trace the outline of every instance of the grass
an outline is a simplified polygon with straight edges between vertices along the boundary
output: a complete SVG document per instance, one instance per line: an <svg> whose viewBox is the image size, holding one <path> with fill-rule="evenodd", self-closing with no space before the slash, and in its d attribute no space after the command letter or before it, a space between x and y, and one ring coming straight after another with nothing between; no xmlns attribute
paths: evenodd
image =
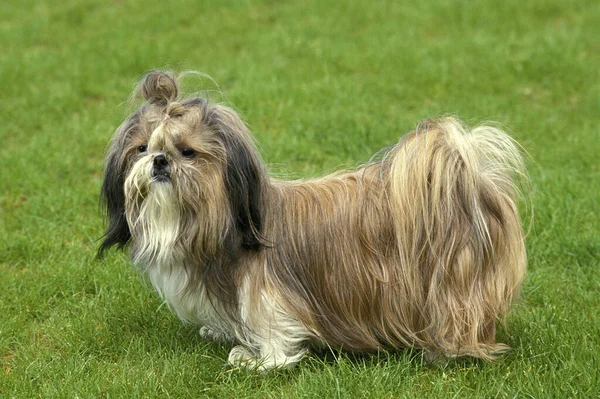
<svg viewBox="0 0 600 399"><path fill-rule="evenodd" d="M181 2L76 0L54 1L8 0L0 9L0 70L2 78L0 118L0 398L67 397L509 397L597 397L600 393L600 121L599 48L600 4L584 1L549 0L380 2L270 1ZM123 104L140 74L157 67L200 70L212 76L219 86L205 78L191 82L234 106L244 115L274 170L306 177L364 161L426 117L446 113L457 114L471 123L491 119L503 123L531 155L530 167L536 220L528 237L529 271L522 299L508 318L508 329L501 329L499 337L515 349L496 363L464 362L433 367L423 363L419 352L407 351L362 357L313 355L294 369L265 375L224 367L228 346L202 341L193 327L182 325L138 277L123 254L112 254L101 263L94 256L104 226L98 204L104 147L127 111Z"/></svg>

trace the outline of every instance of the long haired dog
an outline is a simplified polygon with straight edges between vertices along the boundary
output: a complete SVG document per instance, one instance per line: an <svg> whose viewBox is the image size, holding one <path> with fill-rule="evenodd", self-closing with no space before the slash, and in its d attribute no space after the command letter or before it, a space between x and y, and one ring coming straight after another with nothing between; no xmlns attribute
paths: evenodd
<svg viewBox="0 0 600 399"><path fill-rule="evenodd" d="M340 172L315 180L283 181L269 177L244 122L230 109L199 98L181 99L176 76L155 70L144 77L138 89L146 102L124 121L115 134L107 154L102 194L107 210L108 227L99 251L130 245L132 260L181 320L199 325L203 336L239 342L229 353L229 363L257 366L264 369L296 363L310 347L337 347L352 351L372 351L382 348L416 347L436 356L470 356L491 359L508 347L495 341L495 322L503 318L518 293L526 268L524 237L518 214L518 179L524 172L522 157L512 138L496 128L484 126L470 130L451 117L426 121L387 150L381 160L374 161L357 170Z"/></svg>

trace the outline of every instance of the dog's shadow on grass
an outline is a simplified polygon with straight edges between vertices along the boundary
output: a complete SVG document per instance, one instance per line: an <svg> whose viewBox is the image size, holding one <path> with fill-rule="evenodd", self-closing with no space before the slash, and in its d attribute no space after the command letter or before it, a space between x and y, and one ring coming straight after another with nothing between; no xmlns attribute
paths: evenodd
<svg viewBox="0 0 600 399"><path fill-rule="evenodd" d="M383 350L378 352L358 353L335 348L311 349L303 359L295 366L279 368L266 371L227 364L228 353L236 343L207 340L199 335L199 327L182 323L166 309L159 308L155 311L136 311L117 310L107 325L115 347L130 351L132 347L142 355L147 354L153 356L176 356L180 354L187 356L198 356L211 362L214 370L220 370L218 379L245 378L254 376L269 377L277 376L286 379L295 379L303 373L320 373L327 370L338 369L347 369L358 372L367 369L403 367L417 373L423 369L480 368L486 363L482 360L473 358L458 358L428 359L424 351L416 349Z"/></svg>
<svg viewBox="0 0 600 399"><path fill-rule="evenodd" d="M226 357L231 344L211 341L202 338L199 333L199 327L183 323L166 309L160 307L154 311L146 309L114 309L114 313L106 321L106 326L112 345L120 350L129 350L133 347L138 351L159 356L167 353L171 356L178 353L189 355L207 352L208 355L218 357L222 356Z"/></svg>
<svg viewBox="0 0 600 399"><path fill-rule="evenodd" d="M484 366L486 362L480 359L470 358L447 358L432 360L428 359L423 350L411 349L383 350L377 352L361 353L351 352L338 349L328 348L324 349L311 349L300 362L292 366L265 370L240 366L223 365L222 372L216 378L223 381L267 378L271 380L275 379L288 382L300 379L307 374L324 375L350 375L372 372L379 373L382 369L385 373L409 375L421 373L425 371L446 371L450 369L477 369Z"/></svg>
<svg viewBox="0 0 600 399"><path fill-rule="evenodd" d="M431 358L424 350L409 348L386 350L382 350L374 352L350 352L342 349L326 348L325 349L313 350L307 355L307 360L317 365L321 364L325 367L330 367L342 363L348 364L354 367L378 367L401 363L419 369L444 369L456 367L479 367L486 363L483 360L469 357L449 358L445 357Z"/></svg>

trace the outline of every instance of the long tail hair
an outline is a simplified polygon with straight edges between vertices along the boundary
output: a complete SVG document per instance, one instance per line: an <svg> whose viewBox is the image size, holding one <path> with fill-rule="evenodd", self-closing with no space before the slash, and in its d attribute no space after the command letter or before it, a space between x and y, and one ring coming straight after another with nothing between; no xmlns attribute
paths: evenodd
<svg viewBox="0 0 600 399"><path fill-rule="evenodd" d="M403 137L398 145L389 155L389 196L400 259L401 274L405 276L401 290L406 296L399 304L404 320L412 320L409 333L413 341L447 355L468 355L490 359L508 348L503 344L495 343L495 322L497 318L503 319L513 299L517 296L525 273L526 257L523 232L518 214L519 183L524 177L524 162L518 146L508 135L495 127L483 126L469 130L454 117L425 121L414 131Z"/></svg>

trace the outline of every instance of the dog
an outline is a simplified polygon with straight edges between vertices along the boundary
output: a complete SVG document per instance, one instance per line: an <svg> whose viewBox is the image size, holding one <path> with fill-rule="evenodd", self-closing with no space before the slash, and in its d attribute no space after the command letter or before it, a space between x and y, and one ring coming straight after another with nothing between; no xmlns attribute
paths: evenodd
<svg viewBox="0 0 600 399"><path fill-rule="evenodd" d="M170 72L151 71L142 78L136 91L145 102L119 126L108 148L101 194L106 208L107 229L99 250L101 255L111 247L130 248L132 261L181 320L198 325L202 336L236 342L228 357L229 363L263 370L296 364L310 348L333 348L361 352L410 347L423 350L425 354L452 358L468 356L492 360L509 348L495 339L496 322L502 321L519 293L526 269L526 254L518 207L522 194L520 182L525 174L523 154L516 142L498 128L483 125L470 130L453 116L427 120L362 167L314 179L286 181L270 177L247 127L233 109L198 98L185 98L179 94L179 77Z"/></svg>

